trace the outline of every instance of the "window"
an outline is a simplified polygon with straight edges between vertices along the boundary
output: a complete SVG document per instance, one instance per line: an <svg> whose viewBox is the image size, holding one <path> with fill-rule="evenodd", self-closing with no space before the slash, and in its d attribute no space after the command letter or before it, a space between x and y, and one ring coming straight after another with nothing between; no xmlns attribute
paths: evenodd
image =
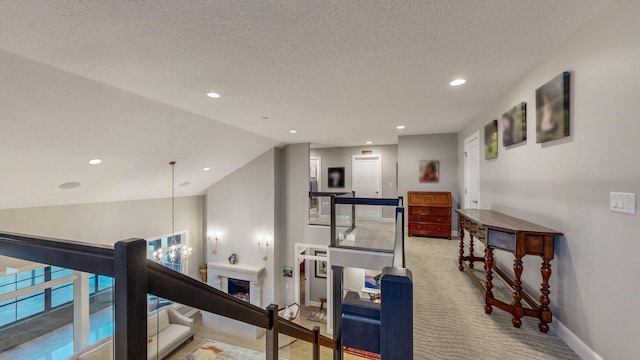
<svg viewBox="0 0 640 360"><path fill-rule="evenodd" d="M73 281L67 281L45 289L36 290L27 294L23 295L0 302L0 328L10 326L17 322L54 310L59 307L66 306L73 302ZM39 284L73 275L73 270L54 266L47 266L36 269L0 277L0 295L23 289L28 289ZM112 288L114 283L112 277L98 276L92 273L89 277L89 294L93 295Z"/></svg>
<svg viewBox="0 0 640 360"><path fill-rule="evenodd" d="M183 248L187 243L187 231L175 234L175 237L167 236L156 237L155 239L148 241L148 259L159 262L165 266L179 272L182 270L183 256Z"/></svg>

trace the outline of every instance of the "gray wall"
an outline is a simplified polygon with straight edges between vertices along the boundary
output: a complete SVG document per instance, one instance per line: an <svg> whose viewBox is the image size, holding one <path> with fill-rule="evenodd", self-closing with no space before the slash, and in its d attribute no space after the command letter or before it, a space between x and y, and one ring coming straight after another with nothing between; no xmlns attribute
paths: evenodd
<svg viewBox="0 0 640 360"><path fill-rule="evenodd" d="M396 180L396 164L398 161L398 145L382 145L378 146L352 147L312 149L309 156L317 156L321 157L322 176L318 191L351 191L352 172L351 171L353 155L362 155L362 151L367 150L371 150L373 154L382 154L382 196L386 198L392 198L397 197ZM328 188L328 167L345 167L345 189ZM394 209L389 207L383 207L383 218L394 218Z"/></svg>
<svg viewBox="0 0 640 360"><path fill-rule="evenodd" d="M275 192L276 186L276 149L271 149L244 166L210 187L207 191L206 197L207 217L207 234L218 234L218 246L216 255L211 253L211 243L207 252L207 262L227 262L228 257L233 253L238 254L239 264L249 264L253 266L264 266L266 271L263 286L263 293L262 304L267 305L276 301L274 292L276 280L275 276L282 276L275 267L274 247L280 247L281 238L276 237L279 230L279 221L275 215L276 205ZM268 261L263 260L259 253L257 244L259 235L271 236Z"/></svg>
<svg viewBox="0 0 640 360"><path fill-rule="evenodd" d="M315 261L306 261L305 268L305 275L308 282L309 280L310 291L308 295L310 301L319 302L319 297L327 298L327 279L323 278L315 278Z"/></svg>
<svg viewBox="0 0 640 360"><path fill-rule="evenodd" d="M282 179L280 183L283 203L284 205L283 212L279 212L284 242L278 267L281 271L282 266L296 266L295 261L294 247L296 242L305 243L305 229L308 223L308 202L309 180L309 143L288 145L282 151ZM277 291L284 295L280 305L293 303L295 299L293 278L285 278L280 274L281 281Z"/></svg>
<svg viewBox="0 0 640 360"><path fill-rule="evenodd" d="M59 206L25 208L0 210L0 229L6 231L100 244L112 245L117 241L132 238L148 238L171 233L171 198L164 199L140 200ZM176 198L175 221L175 231L187 230L189 234L189 245L194 249L188 265L188 275L199 279L198 267L204 261L203 250L203 226L204 196L199 196ZM6 266L6 258L0 258L0 269Z"/></svg>
<svg viewBox="0 0 640 360"><path fill-rule="evenodd" d="M637 359L640 348L637 336L640 331L640 316L637 309L640 298L637 278L640 224L639 217L609 212L609 191L640 192L640 122L638 116L640 48L638 44L640 1L613 1L545 61L538 65L497 102L488 106L458 137L459 174L458 181L461 192L463 184L463 160L461 156L465 138L522 100L527 102L528 140L525 145L508 149L500 146L499 157L493 161L480 160L480 198L482 206L562 231L565 237L557 240L551 282L551 307L555 317L604 359ZM572 70L572 128L570 137L540 145L535 143L535 89L565 70ZM540 285L539 259L531 258L524 263L526 287L533 291ZM511 268L513 257L502 253L499 259L505 268Z"/></svg>
<svg viewBox="0 0 640 360"><path fill-rule="evenodd" d="M454 133L438 134L403 136L398 137L398 182L399 194L407 200L407 191L447 191L452 193L453 203L453 209L457 208L460 200L458 181L458 159L457 155L458 147L458 136ZM419 164L420 160L440 160L439 183L419 183ZM457 216L453 213L452 220L452 231L457 232Z"/></svg>

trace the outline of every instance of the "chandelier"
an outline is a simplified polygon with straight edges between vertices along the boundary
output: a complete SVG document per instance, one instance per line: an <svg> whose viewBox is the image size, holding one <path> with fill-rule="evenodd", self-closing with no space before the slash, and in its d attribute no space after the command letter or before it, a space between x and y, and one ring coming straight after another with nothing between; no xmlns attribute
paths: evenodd
<svg viewBox="0 0 640 360"><path fill-rule="evenodd" d="M158 249L153 252L153 256L156 262L162 263L165 256L174 268L175 263L179 263L181 271L186 269L181 265L186 265L187 260L192 253L192 248L187 246L186 244L180 245L177 241L175 231L175 167L176 161L169 162L171 166L172 183L171 206L171 236L169 239L167 247Z"/></svg>

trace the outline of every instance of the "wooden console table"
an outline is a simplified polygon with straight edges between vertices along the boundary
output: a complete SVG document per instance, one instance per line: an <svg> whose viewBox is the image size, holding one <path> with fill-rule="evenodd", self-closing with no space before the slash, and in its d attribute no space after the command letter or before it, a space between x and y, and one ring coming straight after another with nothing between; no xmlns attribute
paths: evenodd
<svg viewBox="0 0 640 360"><path fill-rule="evenodd" d="M465 266L473 270L474 262L483 262L486 273L486 281L484 285L478 281L485 294L485 313L491 314L493 305L512 314L512 320L513 326L519 328L522 322L521 317L526 316L538 318L540 331L546 333L549 329L548 323L552 323L552 314L549 308L549 280L551 273L550 261L554 258L554 238L563 234L553 230L490 210L458 209L460 231L459 270L463 271ZM542 282L540 292L540 305L533 298L523 291L521 277L523 270L522 258L526 255L536 255L542 258L541 272ZM492 281L494 272L503 278L513 289L513 302L508 304L494 298L492 291L493 286ZM506 273L494 264L493 249L505 250L515 255L514 268L515 279L511 279ZM475 257L474 252L474 238L482 242L485 246L485 257ZM469 254L465 255L463 230L467 230L470 235ZM524 308L522 304L523 299L532 308Z"/></svg>

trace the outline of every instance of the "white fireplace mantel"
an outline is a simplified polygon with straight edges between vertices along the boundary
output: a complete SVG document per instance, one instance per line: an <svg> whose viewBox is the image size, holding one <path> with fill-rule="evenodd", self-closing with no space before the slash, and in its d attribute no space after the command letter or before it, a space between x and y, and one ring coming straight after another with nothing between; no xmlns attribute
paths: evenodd
<svg viewBox="0 0 640 360"><path fill-rule="evenodd" d="M256 283L261 283L263 277L265 272L265 268L241 264L232 264L221 262L208 262L209 275L221 277L232 278L248 281Z"/></svg>
<svg viewBox="0 0 640 360"><path fill-rule="evenodd" d="M225 262L211 262L207 264L208 270L208 282L210 286L224 292L228 292L228 279L230 278L248 281L250 286L250 302L251 304L262 308L262 284L266 272L265 268L242 264L233 265ZM207 326L214 328L224 328L227 332L251 338L260 338L264 333L264 329L259 328L220 316L212 314L204 313L202 322Z"/></svg>

